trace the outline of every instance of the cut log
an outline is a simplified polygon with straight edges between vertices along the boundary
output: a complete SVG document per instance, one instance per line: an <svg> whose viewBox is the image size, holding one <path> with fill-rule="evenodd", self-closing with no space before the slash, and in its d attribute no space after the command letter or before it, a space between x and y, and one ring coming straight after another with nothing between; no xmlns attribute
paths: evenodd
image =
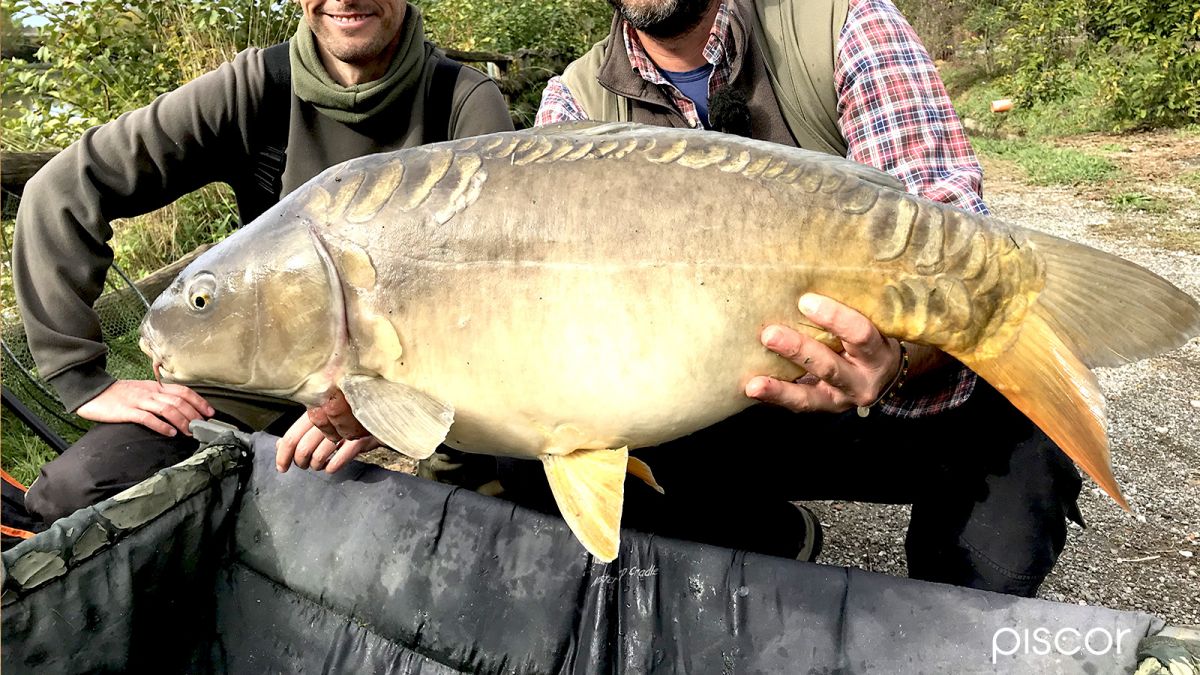
<svg viewBox="0 0 1200 675"><path fill-rule="evenodd" d="M0 187L7 191L19 194L23 191L25 185L32 176L53 157L60 151L53 151L26 153L3 153L0 157Z"/></svg>

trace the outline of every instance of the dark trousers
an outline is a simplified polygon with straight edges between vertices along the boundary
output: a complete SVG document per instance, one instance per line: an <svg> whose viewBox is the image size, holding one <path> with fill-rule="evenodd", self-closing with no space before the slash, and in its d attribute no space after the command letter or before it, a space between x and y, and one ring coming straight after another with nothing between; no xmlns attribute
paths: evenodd
<svg viewBox="0 0 1200 675"><path fill-rule="evenodd" d="M112 496L146 479L162 468L178 463L195 453L199 447L196 439L180 434L169 438L140 425L128 423L115 424L99 423L94 426L57 458L45 464L25 496L25 507L32 513L48 523ZM281 435L304 410L299 407L287 407L288 413L281 415L276 422L267 426L267 431ZM219 412L214 418L250 431L251 426L230 415Z"/></svg>
<svg viewBox="0 0 1200 675"><path fill-rule="evenodd" d="M167 437L140 425L131 423L111 424L102 423L96 425L57 458L43 465L37 478L30 486L25 498L27 509L48 523L68 515L81 508L94 504L142 481L158 470L183 460L196 452L198 445L194 439L181 435Z"/></svg>
<svg viewBox="0 0 1200 675"><path fill-rule="evenodd" d="M874 412L864 419L855 413L798 415L776 407L756 406L688 437L633 453L648 463L666 494L660 495L632 476L627 481L623 526L670 536L793 558L800 544L801 518L789 501L829 499L913 505L906 544L910 577L1019 595L1033 596L1063 550L1068 518L1081 521L1076 503L1082 482L1072 463L1046 436L982 380L971 398L957 409L926 418L901 419ZM539 461L501 460L501 479L507 497L532 508L556 512Z"/></svg>

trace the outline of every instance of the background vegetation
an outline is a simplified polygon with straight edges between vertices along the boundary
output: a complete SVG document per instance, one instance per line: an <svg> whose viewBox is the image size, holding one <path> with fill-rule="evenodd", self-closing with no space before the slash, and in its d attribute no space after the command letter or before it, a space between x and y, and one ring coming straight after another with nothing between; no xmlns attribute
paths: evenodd
<svg viewBox="0 0 1200 675"><path fill-rule="evenodd" d="M1005 118L1026 131L1057 133L1186 125L1200 122L1200 4L1193 0L896 0L936 58L955 60L946 80L959 94L974 88L976 96L958 102L962 114L985 118L979 105L994 98L1013 98L1022 114Z"/></svg>
<svg viewBox="0 0 1200 675"><path fill-rule="evenodd" d="M970 121L980 153L1021 166L1034 184L1072 184L1110 180L1119 170L1106 156L1056 146L1054 139L1067 134L1200 124L1200 8L1197 0L896 0L937 60L960 115ZM142 105L213 68L248 46L267 46L288 38L299 16L295 2L262 0L0 0L0 43L4 45L0 151L15 152L63 148L89 128ZM443 47L520 54L524 49L555 56L561 64L580 54L608 31L611 10L605 0L414 0L425 14L427 34ZM224 186L212 186L158 212L116 224L113 245L118 262L136 278L175 259L199 245L222 238L237 225L232 195ZM48 451L23 436L14 436L7 411L3 423L4 467L28 481ZM1144 213L1163 209L1162 202L1138 189L1126 188L1109 196L1114 207ZM5 252L0 288L6 321L12 321L11 278L6 265L12 213L6 210L2 233ZM537 92L511 101L517 119L530 122L538 100ZM1015 110L1003 116L989 113L992 99L1014 98ZM36 16L41 27L21 25Z"/></svg>

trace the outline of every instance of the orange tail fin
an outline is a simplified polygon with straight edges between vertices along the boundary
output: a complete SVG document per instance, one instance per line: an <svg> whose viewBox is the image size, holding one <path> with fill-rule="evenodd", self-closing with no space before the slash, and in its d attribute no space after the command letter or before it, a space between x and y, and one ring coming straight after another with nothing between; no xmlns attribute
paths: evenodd
<svg viewBox="0 0 1200 675"><path fill-rule="evenodd" d="M955 354L969 367L993 385L1054 440L1091 477L1123 507L1128 508L1112 473L1106 431L1105 405L1091 367L1120 365L1166 352L1200 334L1200 303L1167 281L1140 266L1098 250L1035 231L1025 231L1026 241L1035 248L1045 265L1045 285L1022 322L1017 338L1003 353L989 357Z"/></svg>
<svg viewBox="0 0 1200 675"><path fill-rule="evenodd" d="M1106 426L1105 404L1095 376L1074 354L1036 312L1027 318L1015 343L1000 357L982 360L964 357L962 362L991 384L1042 430L1124 509L1130 509L1112 473Z"/></svg>

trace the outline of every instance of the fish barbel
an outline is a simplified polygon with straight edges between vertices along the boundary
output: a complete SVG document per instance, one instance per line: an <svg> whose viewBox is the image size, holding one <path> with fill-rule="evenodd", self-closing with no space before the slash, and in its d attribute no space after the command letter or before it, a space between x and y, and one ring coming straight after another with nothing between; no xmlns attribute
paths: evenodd
<svg viewBox="0 0 1200 675"><path fill-rule="evenodd" d="M496 134L354 159L329 169L188 266L153 305L143 325L143 343L165 380L237 388L316 404L339 386L360 422L386 445L420 460L443 442L466 451L540 459L565 520L588 550L605 561L617 555L625 473L653 479L627 452L689 434L750 406L743 388L757 374L793 380L804 371L759 344L760 329L777 322L829 341L798 312L797 299L808 291L833 298L865 314L885 335L940 348L995 386L1124 507L1110 464L1103 397L1090 367L1118 365L1170 350L1200 333L1200 307L1193 298L1141 267L1097 250L907 194L893 177L845 159L716 133L621 124L601 124Z"/></svg>

